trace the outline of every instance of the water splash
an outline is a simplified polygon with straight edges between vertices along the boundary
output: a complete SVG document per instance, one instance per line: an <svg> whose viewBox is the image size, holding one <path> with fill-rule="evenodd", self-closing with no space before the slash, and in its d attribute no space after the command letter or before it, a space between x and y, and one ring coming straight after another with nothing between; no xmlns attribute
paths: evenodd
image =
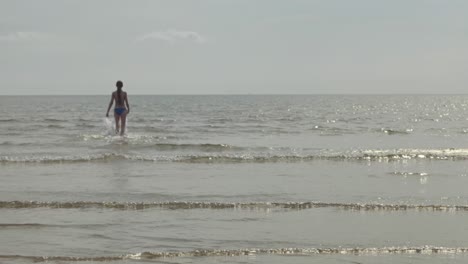
<svg viewBox="0 0 468 264"><path fill-rule="evenodd" d="M112 121L109 117L108 119L107 117L103 119L104 131L104 135L106 136L110 136L115 135L115 121Z"/></svg>

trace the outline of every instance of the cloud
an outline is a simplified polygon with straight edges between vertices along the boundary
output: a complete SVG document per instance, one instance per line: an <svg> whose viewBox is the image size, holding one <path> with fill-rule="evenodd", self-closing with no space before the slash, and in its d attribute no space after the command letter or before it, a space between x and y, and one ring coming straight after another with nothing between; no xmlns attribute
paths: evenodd
<svg viewBox="0 0 468 264"><path fill-rule="evenodd" d="M25 42L32 41L41 40L45 38L45 34L38 32L26 32L21 31L17 32L0 35L0 42Z"/></svg>
<svg viewBox="0 0 468 264"><path fill-rule="evenodd" d="M137 41L141 42L153 40L156 41L170 42L185 41L189 41L198 43L202 43L206 42L206 39L198 33L193 31L166 30L168 31L157 31L146 34L141 36L137 38Z"/></svg>

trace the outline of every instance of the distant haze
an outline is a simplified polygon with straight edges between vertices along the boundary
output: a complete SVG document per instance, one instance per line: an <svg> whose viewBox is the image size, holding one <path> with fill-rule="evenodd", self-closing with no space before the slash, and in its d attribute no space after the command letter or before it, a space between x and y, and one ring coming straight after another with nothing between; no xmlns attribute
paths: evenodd
<svg viewBox="0 0 468 264"><path fill-rule="evenodd" d="M201 0L194 1L176 0L159 1L85 0L5 0L0 2L0 95L59 94L110 94L117 80L122 80L129 94L276 94L431 93L466 93L468 81L468 1L460 0L393 0L389 1L373 0Z"/></svg>

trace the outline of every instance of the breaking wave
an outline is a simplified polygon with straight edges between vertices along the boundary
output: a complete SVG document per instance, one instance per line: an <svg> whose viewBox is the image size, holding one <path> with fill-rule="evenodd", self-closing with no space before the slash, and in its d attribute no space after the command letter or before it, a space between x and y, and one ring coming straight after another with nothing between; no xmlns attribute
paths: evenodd
<svg viewBox="0 0 468 264"><path fill-rule="evenodd" d="M0 209L5 208L19 209L40 208L80 209L83 208L101 208L125 210L141 210L153 208L159 208L176 210L177 209L270 209L275 208L301 210L305 209L322 208L334 208L344 210L369 211L407 211L411 210L422 211L446 211L450 212L457 211L468 211L468 205L439 205L435 204L431 205L389 204L382 204L338 203L316 202L251 202L237 203L215 202L170 201L166 202L109 202L87 201L54 202L31 201L0 201Z"/></svg>
<svg viewBox="0 0 468 264"><path fill-rule="evenodd" d="M395 129L385 128L381 128L381 129L377 131L382 132L388 135L404 135L411 134L413 130L408 128L403 130L401 129Z"/></svg>
<svg viewBox="0 0 468 264"><path fill-rule="evenodd" d="M462 247L448 247L423 246L419 247L366 247L357 247L351 248L347 247L327 248L279 248L265 249L257 248L235 249L203 249L181 252L147 252L133 253L117 256L97 256L91 257L55 256L32 256L10 255L0 255L0 259L9 260L22 259L34 262L61 261L91 261L100 262L126 260L148 260L164 258L191 257L216 257L220 256L227 257L245 256L266 255L304 255L302 256L315 255L344 254L362 255L391 254L464 254L468 253L468 248Z"/></svg>
<svg viewBox="0 0 468 264"><path fill-rule="evenodd" d="M403 176L428 176L429 174L425 172L409 172L403 171L405 172L396 171L394 172L388 173L392 175Z"/></svg>
<svg viewBox="0 0 468 264"><path fill-rule="evenodd" d="M82 162L101 161L105 161L115 159L125 159L129 158L125 155L113 154L109 153L107 154L88 155L78 156L51 156L47 155L43 156L0 156L0 163L67 163Z"/></svg>
<svg viewBox="0 0 468 264"><path fill-rule="evenodd" d="M184 151L192 149L201 152L218 152L211 155L200 153L190 154L176 153L172 155L168 154L150 155L141 155L137 153L128 154L108 153L86 155L68 156L54 156L50 155L38 156L33 155L29 156L0 156L0 163L54 163L77 162L94 162L116 160L163 162L215 163L230 163L251 162L255 163L282 162L300 162L316 160L353 161L360 161L364 160L373 161L391 161L417 159L450 160L468 160L468 149L408 149L386 150L357 150L345 152L320 151L313 154L280 154L284 151L262 152L249 152L235 151L243 148L221 144L157 144L152 146L157 150L180 150ZM295 151L299 153L302 151Z"/></svg>

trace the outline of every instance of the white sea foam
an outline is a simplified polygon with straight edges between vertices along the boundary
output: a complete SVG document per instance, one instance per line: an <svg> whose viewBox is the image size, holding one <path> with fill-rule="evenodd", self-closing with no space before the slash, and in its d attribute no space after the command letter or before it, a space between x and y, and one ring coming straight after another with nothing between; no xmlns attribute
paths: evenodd
<svg viewBox="0 0 468 264"><path fill-rule="evenodd" d="M162 208L174 210L179 209L265 209L278 208L300 210L318 208L332 208L344 210L361 211L432 211L445 212L468 211L468 206L462 205L446 205L436 204L428 205L406 204L381 204L371 203L367 204L355 203L338 203L316 202L276 202L272 201L268 202L210 202L184 201L154 202L110 202L88 201L53 202L31 201L0 201L0 208L14 208L18 209L27 208L58 208L65 209L88 208L102 208L128 210L141 210L155 208Z"/></svg>
<svg viewBox="0 0 468 264"><path fill-rule="evenodd" d="M444 160L468 160L468 149L449 149L445 150L429 149L376 150L348 151L316 151L312 153L293 149L289 152L267 151L246 148L222 144L188 144L158 143L150 142L154 139L141 136L125 136L83 135L84 140L102 140L107 143L128 145L133 151L132 153L107 151L102 153L67 155L60 156L54 155L8 155L0 156L0 162L79 162L100 161L112 159L124 159L138 161L161 161L206 163L226 163L239 162L262 163L269 162L273 163L282 162L304 162L318 160L349 161L359 161L366 160L370 161L389 162L404 160L419 159ZM142 152L148 149L158 151L153 154ZM419 176L425 176L428 172L420 172ZM405 174L400 172L396 174Z"/></svg>
<svg viewBox="0 0 468 264"><path fill-rule="evenodd" d="M363 256L368 255L376 256L381 255L385 255L406 254L411 255L415 254L430 255L444 255L465 254L468 252L468 248L462 247L440 247L425 245L427 246L413 247L402 246L398 247L361 247L299 248L288 247L284 248L253 248L231 249L200 249L189 251L179 251L165 252L149 251L112 256L84 256L80 257L64 256L34 256L12 255L0 255L0 260L3 259L17 261L22 259L37 262L46 262L50 261L57 262L83 262L87 261L96 262L106 262L122 260L147 260L147 261L164 258L201 257L232 257L243 256L276 255L308 256L317 255L359 255ZM284 262L288 259L282 259Z"/></svg>

